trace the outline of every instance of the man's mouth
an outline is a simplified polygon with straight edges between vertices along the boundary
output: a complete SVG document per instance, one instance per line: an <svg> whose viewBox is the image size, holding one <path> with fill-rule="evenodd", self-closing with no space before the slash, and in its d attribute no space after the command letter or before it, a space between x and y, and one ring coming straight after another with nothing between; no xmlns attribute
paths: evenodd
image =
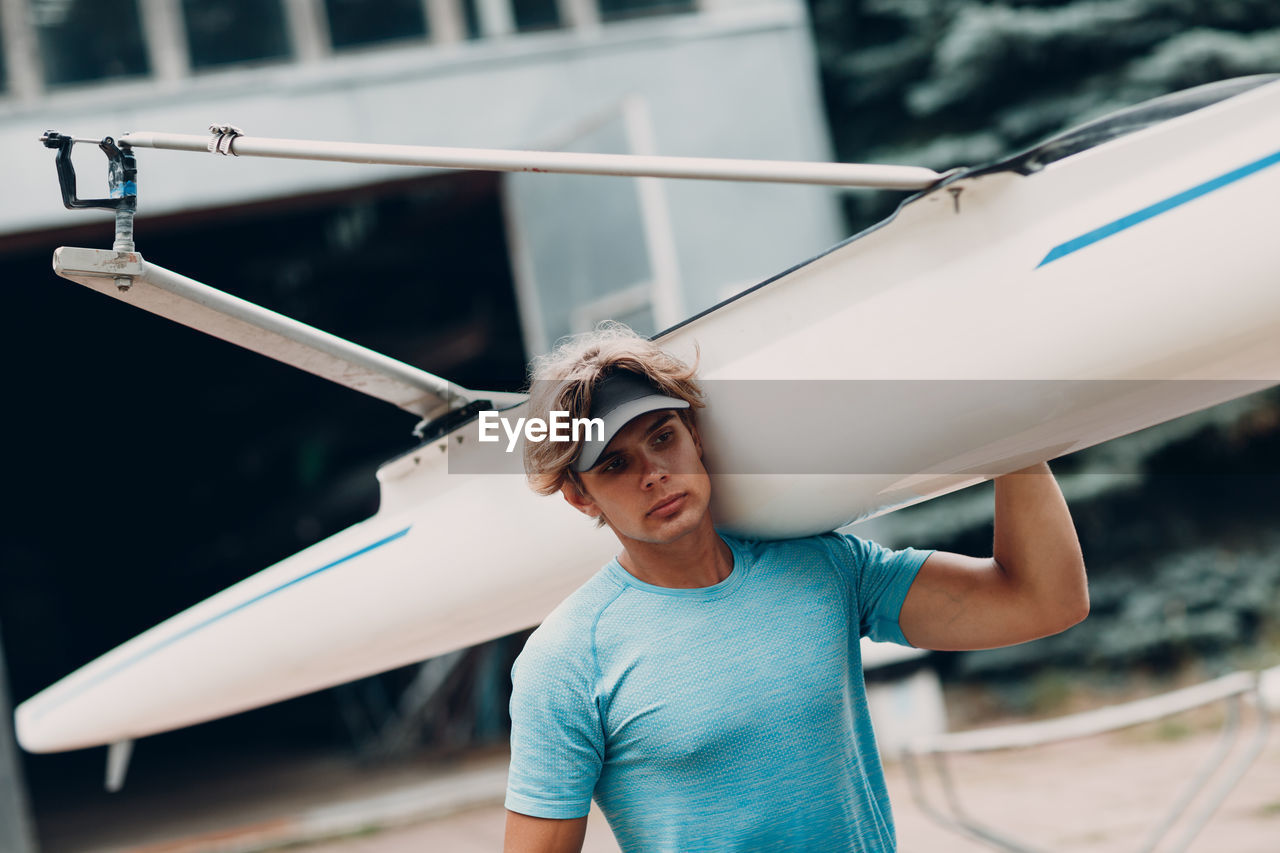
<svg viewBox="0 0 1280 853"><path fill-rule="evenodd" d="M648 511L647 515L661 517L666 517L672 515L681 508L687 495L686 493L679 493L663 500L656 504Z"/></svg>

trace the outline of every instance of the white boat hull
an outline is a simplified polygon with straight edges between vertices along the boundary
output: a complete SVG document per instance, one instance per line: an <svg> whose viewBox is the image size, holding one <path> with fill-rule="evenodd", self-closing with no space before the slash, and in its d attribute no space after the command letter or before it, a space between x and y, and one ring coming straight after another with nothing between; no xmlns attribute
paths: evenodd
<svg viewBox="0 0 1280 853"><path fill-rule="evenodd" d="M960 178L905 205L893 221L675 329L661 339L675 353L700 357L710 403L701 422L713 474L717 519L726 528L770 538L824 531L1194 411L1280 381L1280 242L1273 236L1280 179L1280 86L1275 83L1072 156L1026 176L1006 171ZM31 752L67 750L130 739L235 713L433 656L534 625L613 554L617 543L557 500L534 497L519 476L462 472L475 439L474 423L383 466L378 515L277 564L124 644L22 704L16 714L19 741ZM786 380L765 394L760 380Z"/></svg>

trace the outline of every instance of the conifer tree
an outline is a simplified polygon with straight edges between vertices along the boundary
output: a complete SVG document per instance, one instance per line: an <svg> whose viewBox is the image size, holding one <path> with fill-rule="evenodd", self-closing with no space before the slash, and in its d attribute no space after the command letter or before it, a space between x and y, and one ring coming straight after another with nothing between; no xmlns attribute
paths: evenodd
<svg viewBox="0 0 1280 853"><path fill-rule="evenodd" d="M921 165L937 169L980 164L1018 151L1055 132L1155 96L1224 78L1280 71L1280 4L1274 0L931 0L810 0L830 120L839 160ZM850 194L849 213L854 226L864 226L887 213L896 198Z"/></svg>

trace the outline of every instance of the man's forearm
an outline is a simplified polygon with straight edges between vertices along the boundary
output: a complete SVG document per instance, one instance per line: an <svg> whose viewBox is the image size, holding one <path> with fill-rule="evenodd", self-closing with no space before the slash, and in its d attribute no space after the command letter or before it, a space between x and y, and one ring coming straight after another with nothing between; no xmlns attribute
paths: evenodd
<svg viewBox="0 0 1280 853"><path fill-rule="evenodd" d="M1034 608L1046 624L1046 633L1056 632L1077 623L1088 614L1089 602L1083 557L1073 521L1063 495L1047 464L1042 463L995 479L995 514L993 556L1026 606Z"/></svg>

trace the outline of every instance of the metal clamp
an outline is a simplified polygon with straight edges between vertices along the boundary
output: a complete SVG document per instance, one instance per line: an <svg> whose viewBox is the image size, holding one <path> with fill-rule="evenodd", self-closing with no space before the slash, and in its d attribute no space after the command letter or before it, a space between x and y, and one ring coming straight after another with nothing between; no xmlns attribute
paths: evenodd
<svg viewBox="0 0 1280 853"><path fill-rule="evenodd" d="M207 144L208 152L225 156L236 154L232 149L232 144L237 137L245 135L241 129L231 124L215 124L209 125L209 131L213 135Z"/></svg>

